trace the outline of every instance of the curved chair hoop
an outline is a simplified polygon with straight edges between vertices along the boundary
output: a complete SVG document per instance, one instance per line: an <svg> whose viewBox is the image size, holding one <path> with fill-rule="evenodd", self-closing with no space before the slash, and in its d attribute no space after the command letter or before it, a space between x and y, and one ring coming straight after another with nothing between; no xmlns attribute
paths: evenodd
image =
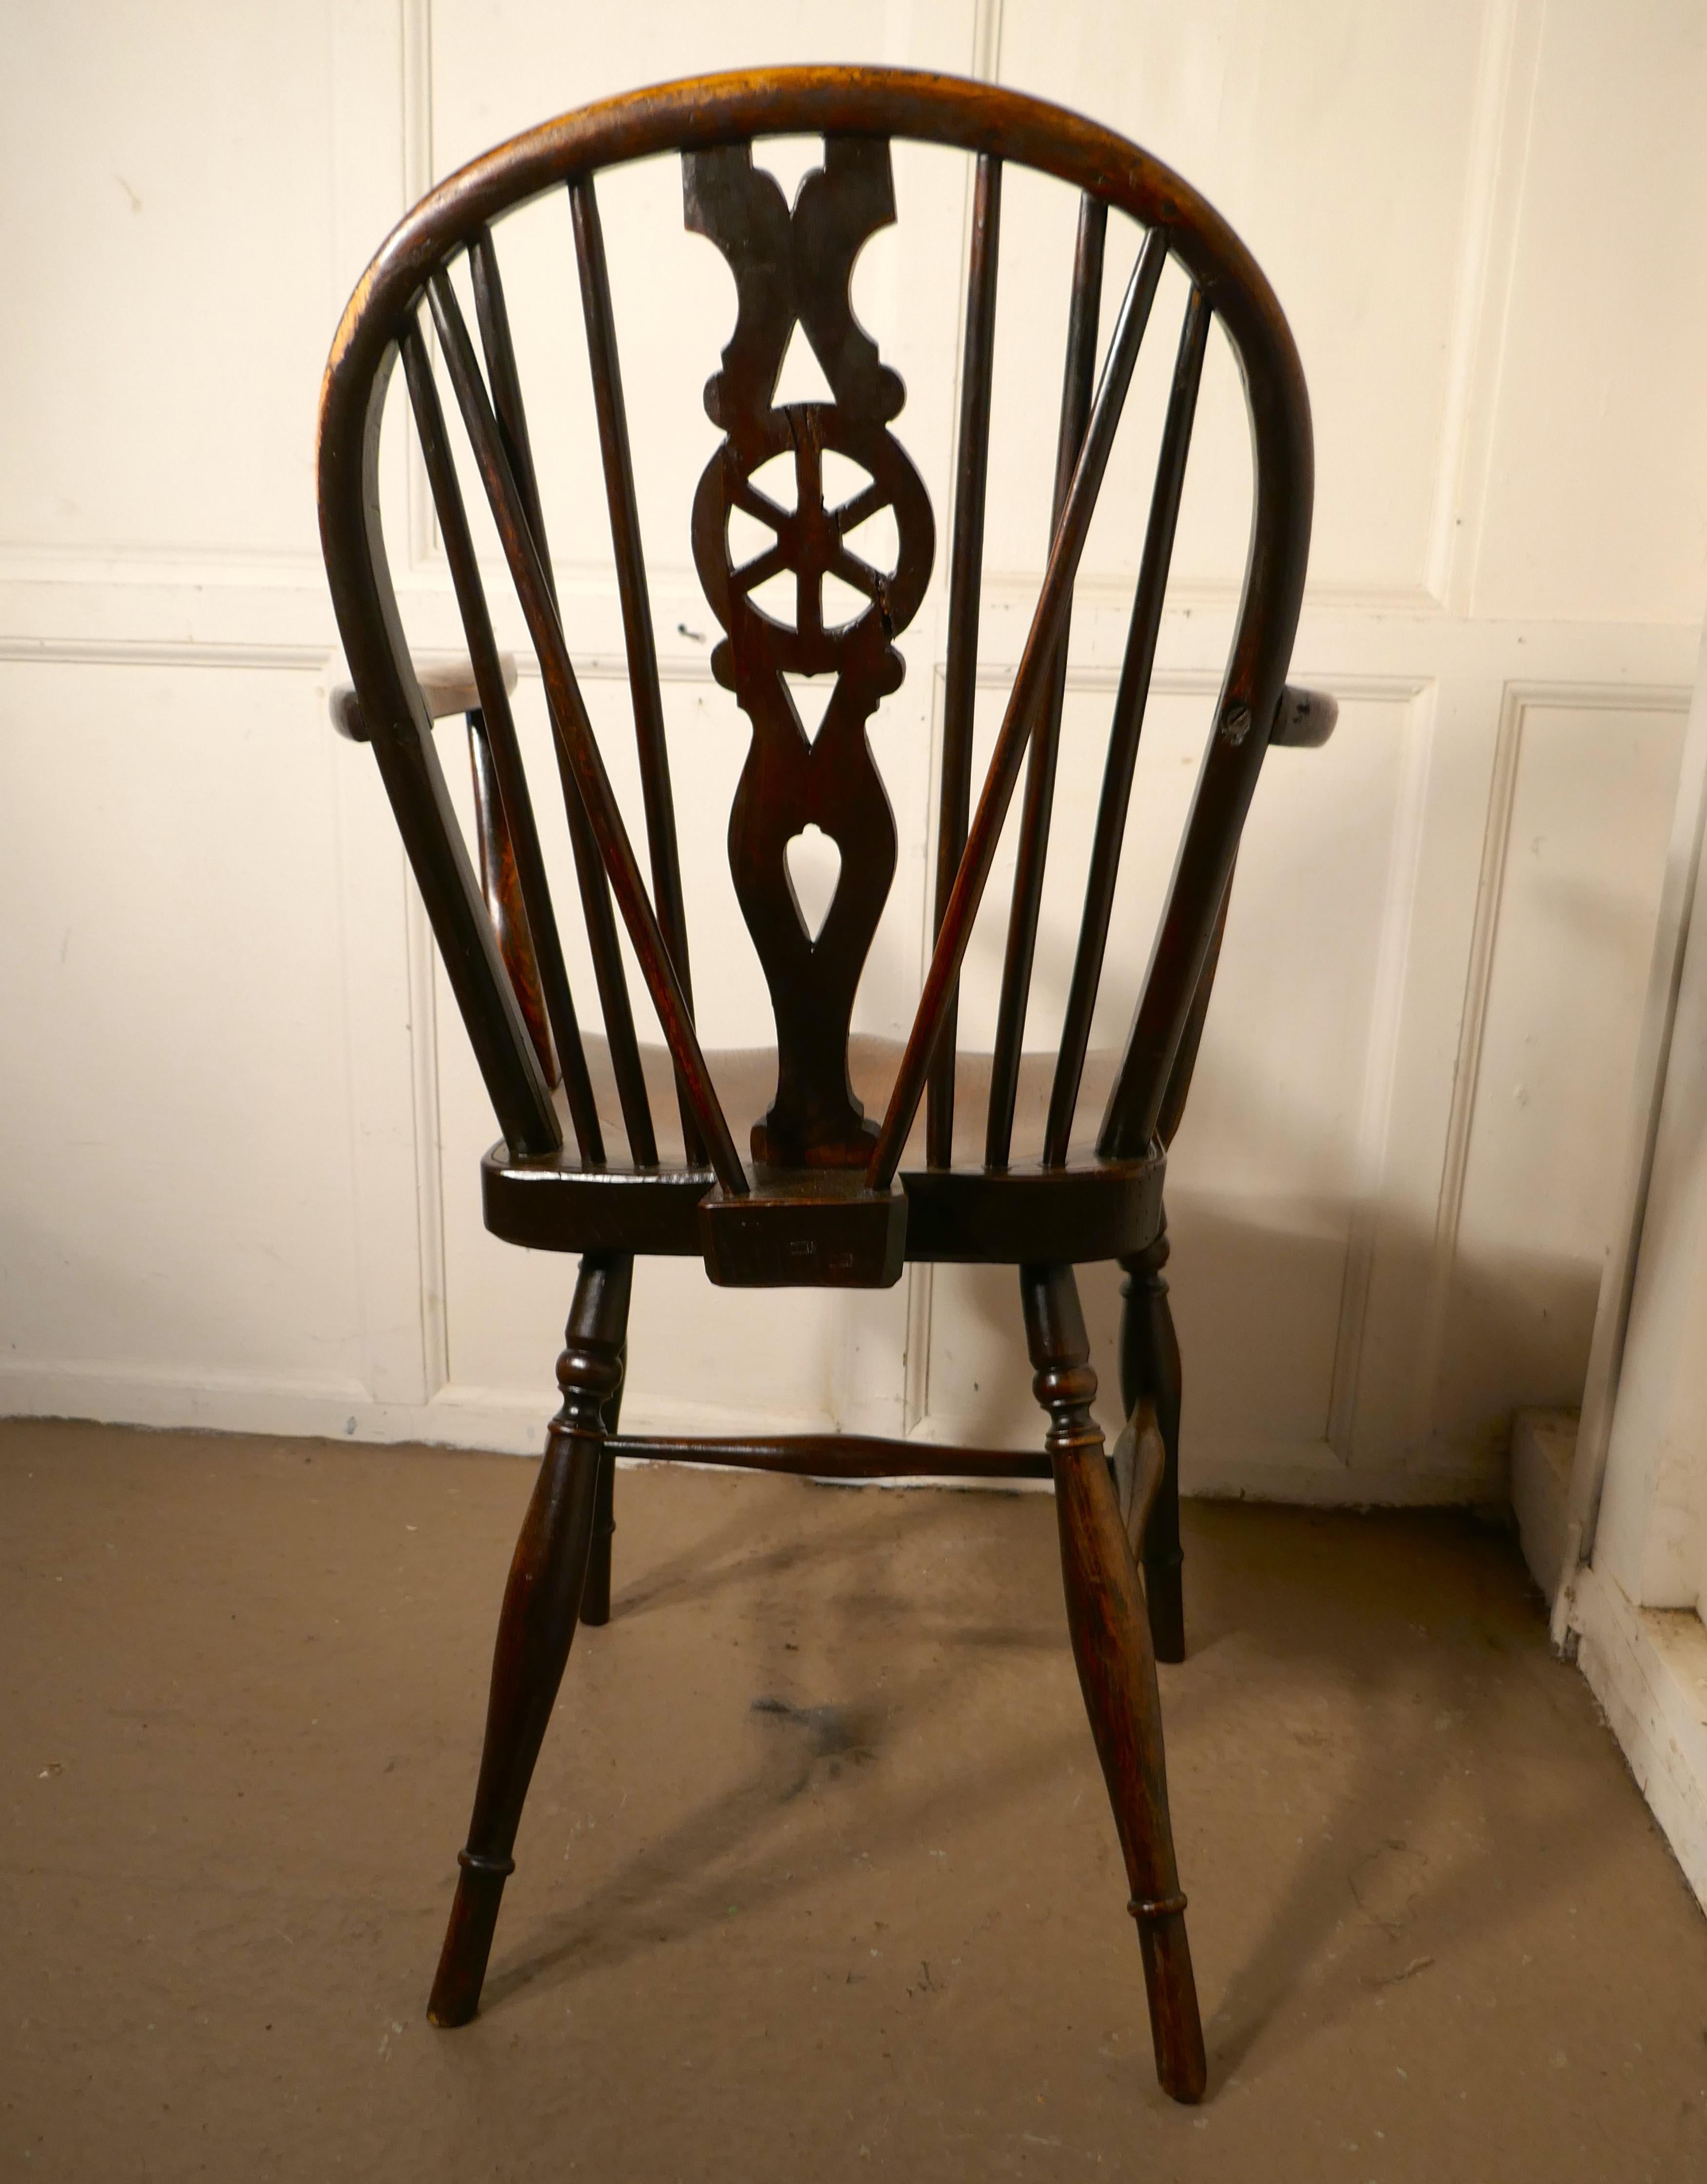
<svg viewBox="0 0 1707 2184"><path fill-rule="evenodd" d="M445 960L505 1136L504 1156L488 1163L488 1218L519 1235L492 1176L542 1161L568 1181L548 1085L553 1055L538 1027L551 999L523 1007L454 825L431 741L430 715L404 642L379 526L377 471L381 418L392 364L419 343L415 316L427 297L460 401L487 414L487 486L518 511L511 564L536 638L554 632L555 599L524 445L519 453L497 374L488 398L445 274L466 250L480 281L492 221L559 185L572 190L584 282L604 278L590 180L598 170L667 152L703 155L774 134L815 133L831 140L906 137L975 153L983 189L1002 163L1022 163L1083 192L1080 268L1100 273L1102 225L1110 207L1141 223L1150 237L1109 348L1094 413L1087 398L1097 334L1092 304L1079 421L1058 475L1056 544L984 796L955 861L938 862L937 944L881 1128L846 1126L836 1160L865 1164L864 1185L831 1194L887 1199L939 1048L952 1050L959 967L1034 720L1064 669L1065 627L1077 559L1163 259L1177 258L1193 286L1181 370L1194 398L1208 320L1219 318L1237 355L1248 402L1254 460L1252 528L1242 601L1197 800L1179 852L1168 907L1096 1149L1112 1189L1149 1161L1200 988L1212 960L1240 829L1276 716L1302 598L1312 494L1312 439L1302 368L1283 315L1265 278L1231 227L1188 183L1137 145L1070 112L1006 89L904 70L803 68L692 79L607 100L542 124L475 159L438 186L398 224L361 279L338 327L323 384L317 456L323 547L360 714L412 851ZM648 896L599 763L560 638L541 655L565 764L586 815L576 845L589 918L613 888L676 1061L692 1171L703 1146L717 1183L714 1212L753 1194L694 1034L684 945L671 931L662 886ZM901 1260L898 1225L871 1211L866 1245L833 1256L841 1279L893 1280ZM585 1170L604 1163L577 1043L562 1059ZM1041 881L1041 851L1028 917L1015 911L1019 1007L996 1073L1015 1069ZM720 1268L707 1229L701 1240L713 1275L735 1280L787 1279L788 1240ZM1070 1116L1101 955L1101 933L1090 955L1078 1059L1059 1072L1054 1105ZM1006 1128L993 1126L984 1176L940 1175L939 1195L1009 1173ZM653 1165L649 1119L637 1131L626 1089L625 1115L641 1167ZM1053 1114L1045 1169L1065 1164L1065 1128ZM411 393L432 403L424 352L412 364ZM1171 518L1161 544L1155 615L1171 540ZM1046 834L1054 749L1042 791Z"/></svg>

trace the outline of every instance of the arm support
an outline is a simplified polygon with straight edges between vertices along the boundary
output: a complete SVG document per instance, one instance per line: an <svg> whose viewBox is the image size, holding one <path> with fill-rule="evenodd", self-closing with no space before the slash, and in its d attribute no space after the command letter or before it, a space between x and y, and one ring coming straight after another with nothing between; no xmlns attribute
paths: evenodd
<svg viewBox="0 0 1707 2184"><path fill-rule="evenodd" d="M1316 748L1325 744L1332 734L1337 719L1337 703L1331 695L1288 684L1282 690L1269 739L1270 747Z"/></svg>
<svg viewBox="0 0 1707 2184"><path fill-rule="evenodd" d="M481 704L470 660L464 655L416 663L416 677L431 719L435 722L452 715L477 710ZM353 743L371 740L354 688L341 682L331 693L329 708L333 723L340 734ZM517 668L514 655L501 652L498 656L506 691L513 691L517 685Z"/></svg>

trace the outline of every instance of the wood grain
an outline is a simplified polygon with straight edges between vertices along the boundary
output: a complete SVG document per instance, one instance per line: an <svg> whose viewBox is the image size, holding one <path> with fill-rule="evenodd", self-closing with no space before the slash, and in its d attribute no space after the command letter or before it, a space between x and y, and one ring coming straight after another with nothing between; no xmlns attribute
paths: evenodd
<svg viewBox="0 0 1707 2184"><path fill-rule="evenodd" d="M904 403L903 385L854 318L848 290L854 259L870 235L895 219L889 148L882 139L831 136L792 209L746 145L690 153L683 161L687 225L717 244L736 276L738 321L705 396L707 413L726 436L703 473L692 514L694 557L709 605L726 633L712 654L713 674L735 694L753 732L731 815L729 844L736 892L770 987L779 1052L776 1098L751 1135L753 1159L775 1166L866 1166L876 1139L848 1078L847 1045L854 994L895 869L893 816L866 737L867 722L881 700L900 687L905 667L893 640L911 621L928 582L934 551L934 522L922 481L890 426ZM811 825L836 843L841 863L833 899L815 935L802 916L787 868L787 844ZM797 325L809 339L836 399L772 405L784 354ZM899 544L893 569L874 568L851 548L848 536L881 510L892 513ZM815 738L807 737L784 680L786 674L837 678ZM770 529L773 543L740 567L731 558L728 517L737 508ZM826 498L823 456L831 451L858 465L870 482L838 506ZM845 624L826 621L823 586L833 576L868 602ZM753 473L780 455L793 468L792 509L758 488ZM760 606L756 588L785 572L795 580L792 621Z"/></svg>
<svg viewBox="0 0 1707 2184"><path fill-rule="evenodd" d="M1053 1468L1068 1623L1079 1677L1121 1846L1141 1945L1159 2081L1174 2099L1195 2103L1206 2088L1207 2066L1169 1813L1159 1691L1145 1607L1109 1473L1100 1429L1090 1413L1097 1386L1070 1268L1022 1268L1020 1283L1037 1396L1050 1420L1045 1444Z"/></svg>

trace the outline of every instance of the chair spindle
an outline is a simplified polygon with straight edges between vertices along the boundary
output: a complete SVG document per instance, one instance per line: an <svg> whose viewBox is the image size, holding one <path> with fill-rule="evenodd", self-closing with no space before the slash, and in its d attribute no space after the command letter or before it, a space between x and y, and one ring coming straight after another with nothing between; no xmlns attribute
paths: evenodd
<svg viewBox="0 0 1707 2184"><path fill-rule="evenodd" d="M548 1084L554 1087L559 1080L544 1008L537 966L521 898L514 847L505 820L492 748L482 714L476 709L466 715L482 889L503 960Z"/></svg>
<svg viewBox="0 0 1707 2184"><path fill-rule="evenodd" d="M999 242L1002 164L987 153L976 163L954 498L933 933L933 944L940 934L966 838L969 816ZM942 1034L931 1067L927 1095L927 1164L934 1168L952 1167L958 980L948 988Z"/></svg>
<svg viewBox="0 0 1707 2184"><path fill-rule="evenodd" d="M1043 704L1031 734L993 1051L986 1134L985 1165L1000 1169L1009 1163L1025 1027L1033 967L1065 695L1071 606L1070 595L1062 621ZM1070 306L1051 516L1051 531L1059 524L1084 433L1093 387L1107 220L1106 203L1087 193L1081 198Z"/></svg>
<svg viewBox="0 0 1707 2184"><path fill-rule="evenodd" d="M727 1195L745 1196L749 1186L641 875L573 671L539 552L498 433L496 421L449 279L440 270L429 280L429 297L448 368L501 542L541 665L559 755L592 832L600 872L614 889L666 1039L684 1073L714 1171Z"/></svg>
<svg viewBox="0 0 1707 2184"><path fill-rule="evenodd" d="M1152 228L1123 300L1018 669L907 1044L867 1174L871 1189L883 1190L892 1184L924 1089L926 1074L944 1027L947 1003L959 973L1035 717L1053 669L1054 654L1167 249L1165 232Z"/></svg>
<svg viewBox="0 0 1707 2184"><path fill-rule="evenodd" d="M1229 898L1238 839L1267 749L1273 715L1259 724L1248 704L1229 698L1224 688L1157 935L1120 1064L1106 1106L1095 1150L1104 1161L1142 1157L1157 1133L1184 1056L1188 1081L1193 1017L1198 1035Z"/></svg>
<svg viewBox="0 0 1707 2184"><path fill-rule="evenodd" d="M1111 727L1080 933L1045 1132L1043 1166L1065 1164L1106 944L1137 756L1150 684L1211 314L1202 292L1193 286L1187 304L1159 457L1156 479Z"/></svg>
<svg viewBox="0 0 1707 2184"><path fill-rule="evenodd" d="M657 1164L656 1143L608 884L595 834L570 778L564 777L565 806L613 1072L632 1157L640 1167ZM557 595L500 272L490 228L481 228L469 249L470 270L498 438L537 549L547 593L555 612Z"/></svg>
<svg viewBox="0 0 1707 2184"><path fill-rule="evenodd" d="M590 362L622 614L656 912L687 1007L692 1009L686 917L662 700L603 232L592 178L587 175L570 185L570 193ZM687 1089L678 1075L678 1095L689 1165L703 1165L704 1155Z"/></svg>
<svg viewBox="0 0 1707 2184"><path fill-rule="evenodd" d="M533 810L478 564L425 343L418 324L410 321L399 344L418 434L473 667L487 743L516 868L519 888L581 1159L590 1167L605 1165L603 1137L564 964Z"/></svg>
<svg viewBox="0 0 1707 2184"><path fill-rule="evenodd" d="M490 226L482 226L471 242L468 254L477 322L499 437L536 541L553 601L558 597L508 312L494 242Z"/></svg>

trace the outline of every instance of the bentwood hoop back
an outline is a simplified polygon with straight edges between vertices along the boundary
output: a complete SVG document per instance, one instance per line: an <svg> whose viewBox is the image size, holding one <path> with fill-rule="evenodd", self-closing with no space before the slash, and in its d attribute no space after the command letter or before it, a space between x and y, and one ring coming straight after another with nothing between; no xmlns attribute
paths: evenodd
<svg viewBox="0 0 1707 2184"><path fill-rule="evenodd" d="M516 1243L581 1254L553 1425L503 1602L475 1807L430 2014L458 2025L475 2010L524 1798L577 1623L608 1620L614 1461L625 1452L837 1476L1015 1473L1031 1460L845 1436L664 1441L617 1432L634 1256L698 1255L715 1283L746 1287L888 1285L909 1259L1014 1265L1054 1477L1071 1641L1126 1864L1162 2083L1182 2100L1202 2094L1204 2054L1170 1834L1154 1660L1183 1658L1177 1500L1180 1365L1168 1306L1161 1181L1208 1006L1241 828L1269 745L1321 742L1333 724L1332 701L1284 687L1307 562L1312 485L1309 415L1299 362L1276 299L1242 243L1190 186L1136 147L1081 118L1004 90L908 71L811 68L713 77L642 92L558 118L481 158L425 198L388 238L351 299L326 368L317 460L323 548L353 688L334 700L340 727L373 748L503 1134L481 1171L487 1226ZM721 252L737 282L737 322L704 398L722 437L694 493L691 549L720 636L711 668L748 716L752 740L728 826L731 872L776 1017L771 1094L742 1150L695 1028L690 952L660 684L595 177L609 166L679 154L686 223ZM881 1115L867 1116L849 1078L849 1028L857 987L896 868L896 829L866 728L905 671L896 643L925 599L937 550L936 515L905 442L905 388L853 312L848 287L859 249L898 215L889 148L901 136L970 154L972 214L951 528L933 952ZM1147 976L1091 1150L1072 1145L1206 347L1213 321L1232 343L1248 398L1254 467L1250 557L1231 653ZM1162 273L1171 257L1188 283L1107 756L1069 996L1037 1143L1021 1142L1023 1046L1053 805L1074 581ZM579 686L555 580L493 224L554 188L567 190L620 602L645 816L645 865L626 827ZM976 803L970 763L1004 172L1019 163L1080 192L1049 551L1035 610ZM541 673L625 1157L612 1152L551 895L540 828L461 488L440 375L452 394ZM418 672L403 638L380 526L377 460L387 382L399 358L466 638L466 663ZM958 978L1023 766L1018 850L980 1160L955 1162ZM1122 1435L1110 1483L1072 1268L1103 1258L1126 1267ZM788 844L815 824L841 853L836 890L815 934L788 876ZM459 713L468 724L479 873L453 813L433 723ZM668 1054L671 1112L656 1108L620 946L620 916ZM1111 330L1098 342L1105 237L1111 214L1137 223L1144 241ZM792 203L752 155L755 138L818 135L824 155ZM831 399L777 405L778 373L798 328L824 370ZM789 694L790 675L834 677L822 722L809 735ZM892 520L892 566L865 559L853 535L881 510ZM866 482L838 504L826 493L826 454L854 464ZM730 545L736 511L770 535L744 562ZM780 455L793 468L792 506L757 482ZM795 578L792 621L760 602L762 586ZM475 309L471 332L449 275L465 259ZM826 610L832 578L860 602L839 624ZM923 1163L908 1149L922 1106Z"/></svg>

